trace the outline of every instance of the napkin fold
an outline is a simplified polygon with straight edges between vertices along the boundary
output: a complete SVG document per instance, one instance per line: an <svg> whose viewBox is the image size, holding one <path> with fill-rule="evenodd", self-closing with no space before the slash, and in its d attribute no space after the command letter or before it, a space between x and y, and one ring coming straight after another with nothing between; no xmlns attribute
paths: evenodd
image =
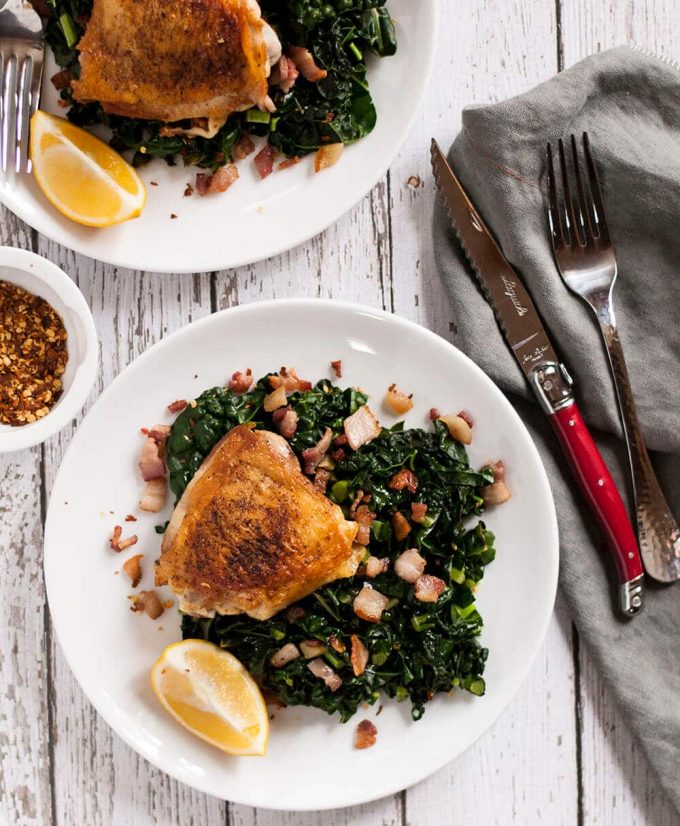
<svg viewBox="0 0 680 826"><path fill-rule="evenodd" d="M613 298L643 432L664 491L677 518L680 512L680 71L673 65L625 46L592 56L527 93L501 103L465 109L462 129L453 146L449 158L472 198L529 289L563 360L575 379L577 400L625 499L631 504L628 467L613 387L597 324L590 309L564 286L555 267L547 231L544 196L546 142L588 130L598 168L620 273ZM434 241L437 264L450 295L455 322L455 343L489 374L513 401L539 447L552 485L560 527L560 585L579 632L626 720L675 807L680 811L680 585L661 586L648 581L644 611L629 621L615 615L615 570L590 511L586 508L551 430L506 345L466 263L440 204L434 216Z"/></svg>

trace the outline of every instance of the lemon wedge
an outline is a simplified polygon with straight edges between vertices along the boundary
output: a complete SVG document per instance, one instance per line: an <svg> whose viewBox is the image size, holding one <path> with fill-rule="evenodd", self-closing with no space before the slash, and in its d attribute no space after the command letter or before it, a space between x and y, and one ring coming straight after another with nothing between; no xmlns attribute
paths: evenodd
<svg viewBox="0 0 680 826"><path fill-rule="evenodd" d="M59 212L78 223L94 227L106 227L140 216L146 200L146 191L138 174L119 154L93 135L64 119L38 110L32 117L30 127L30 155L36 180L43 193Z"/></svg>
<svg viewBox="0 0 680 826"><path fill-rule="evenodd" d="M265 702L258 686L239 660L230 653L211 643L201 640L189 639L168 646L152 668L151 685L160 702L175 719L194 734L225 752L235 755L264 755L268 741L269 723Z"/></svg>

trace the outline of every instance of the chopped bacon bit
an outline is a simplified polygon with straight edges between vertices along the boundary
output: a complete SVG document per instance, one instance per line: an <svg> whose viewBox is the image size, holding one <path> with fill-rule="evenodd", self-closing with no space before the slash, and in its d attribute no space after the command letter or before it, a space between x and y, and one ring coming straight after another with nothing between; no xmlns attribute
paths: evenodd
<svg viewBox="0 0 680 826"><path fill-rule="evenodd" d="M281 436L288 440L292 439L296 432L298 423L298 414L291 408L289 408L281 420L279 426L279 432Z"/></svg>
<svg viewBox="0 0 680 826"><path fill-rule="evenodd" d="M414 404L412 400L412 396L405 393L397 388L395 384L391 384L388 389L385 398L386 404L395 412L399 414L404 414L413 408Z"/></svg>
<svg viewBox="0 0 680 826"><path fill-rule="evenodd" d="M288 623L293 624L304 618L306 614L305 609L300 606L296 605L292 605L286 610L285 617Z"/></svg>
<svg viewBox="0 0 680 826"><path fill-rule="evenodd" d="M349 445L352 450L356 450L364 444L369 442L381 434L381 428L377 420L368 405L363 405L353 414L348 417L344 420L344 432L347 437Z"/></svg>
<svg viewBox="0 0 680 826"><path fill-rule="evenodd" d="M211 175L207 175L203 173L197 173L196 178L196 190L200 196L222 192L230 188L239 177L239 173L235 164L230 163L218 169Z"/></svg>
<svg viewBox="0 0 680 826"><path fill-rule="evenodd" d="M315 154L314 163L315 172L318 173L331 167L337 163L344 151L344 143L333 143L319 148Z"/></svg>
<svg viewBox="0 0 680 826"><path fill-rule="evenodd" d="M367 500L364 500L364 492L360 488L356 493L352 503L349 510L349 515L353 520L356 516L356 514L359 507L365 501L370 501L370 495Z"/></svg>
<svg viewBox="0 0 680 826"><path fill-rule="evenodd" d="M467 423L470 428L472 428L474 424L474 421L471 415L465 410L461 410L457 415Z"/></svg>
<svg viewBox="0 0 680 826"><path fill-rule="evenodd" d="M395 561L394 570L398 577L407 582L414 583L423 575L426 565L426 561L419 553L416 549L408 549L398 556Z"/></svg>
<svg viewBox="0 0 680 826"><path fill-rule="evenodd" d="M355 731L355 748L361 750L369 748L375 745L378 731L375 725L369 720L366 719L359 722Z"/></svg>
<svg viewBox="0 0 680 826"><path fill-rule="evenodd" d="M269 176L273 170L273 166L275 150L271 144L267 143L259 153L255 156L254 161L255 166L259 174L261 179L263 179Z"/></svg>
<svg viewBox="0 0 680 826"><path fill-rule="evenodd" d="M370 539L370 531L372 523L376 518L376 514L370 510L366 505L361 505L356 512L355 518L359 527L354 541L363 546L368 546Z"/></svg>
<svg viewBox="0 0 680 826"><path fill-rule="evenodd" d="M312 390L312 385L310 381L300 379L297 375L295 368L280 367L279 375L269 374L268 379L271 387L276 389L283 386L286 392L303 391Z"/></svg>
<svg viewBox="0 0 680 826"><path fill-rule="evenodd" d="M273 412L287 405L287 400L285 388L286 387L280 386L265 396L263 401L263 405L265 412Z"/></svg>
<svg viewBox="0 0 680 826"><path fill-rule="evenodd" d="M323 680L329 689L334 693L342 684L342 680L332 668L321 658L316 658L309 661L307 664L308 669L317 677Z"/></svg>
<svg viewBox="0 0 680 826"><path fill-rule="evenodd" d="M131 514L129 514L125 516L125 520L123 521L130 522L135 522L137 521L137 517Z"/></svg>
<svg viewBox="0 0 680 826"><path fill-rule="evenodd" d="M344 653L346 650L346 646L335 634L331 634L328 639L329 644L332 649L338 653Z"/></svg>
<svg viewBox="0 0 680 826"><path fill-rule="evenodd" d="M291 408L288 404L285 407L279 408L272 413L272 420L275 425L279 425L283 419L285 415Z"/></svg>
<svg viewBox="0 0 680 826"><path fill-rule="evenodd" d="M334 461L339 462L344 459L346 455L346 451L343 448L339 448L331 453L331 456Z"/></svg>
<svg viewBox="0 0 680 826"><path fill-rule="evenodd" d="M462 444L469 445L472 441L472 430L467 421L458 415L446 415L439 418L447 427L452 438Z"/></svg>
<svg viewBox="0 0 680 826"><path fill-rule="evenodd" d="M292 59L282 55L280 59L272 71L270 78L270 85L279 87L284 93L288 93L295 83L299 75L299 70Z"/></svg>
<svg viewBox="0 0 680 826"><path fill-rule="evenodd" d="M188 405L188 400L176 400L167 406L168 411L171 413L178 413L184 410Z"/></svg>
<svg viewBox="0 0 680 826"><path fill-rule="evenodd" d="M242 160L254 152L256 147L254 142L248 134L243 133L233 146L232 153L235 160Z"/></svg>
<svg viewBox="0 0 680 826"><path fill-rule="evenodd" d="M429 413L429 417L431 421L435 421L441 417L441 413L438 409L434 407L430 409Z"/></svg>
<svg viewBox="0 0 680 826"><path fill-rule="evenodd" d="M328 470L321 468L316 471L313 482L316 488L325 494L327 489L328 482L331 474Z"/></svg>
<svg viewBox="0 0 680 826"><path fill-rule="evenodd" d="M401 512L397 511L393 516L391 521L395 536L398 541L402 540L410 533L412 529L408 521Z"/></svg>
<svg viewBox="0 0 680 826"><path fill-rule="evenodd" d="M71 71L68 69L63 69L52 76L51 81L54 87L58 92L66 88L70 85L72 77Z"/></svg>
<svg viewBox="0 0 680 826"><path fill-rule="evenodd" d="M418 524L422 524L424 520L428 510L427 504L418 502L413 502L415 503L411 503L411 520Z"/></svg>
<svg viewBox="0 0 680 826"><path fill-rule="evenodd" d="M327 77L327 71L319 67L316 63L313 54L306 48L292 45L289 49L289 55L297 68L306 80L313 83L317 82Z"/></svg>
<svg viewBox="0 0 680 826"><path fill-rule="evenodd" d="M189 183L187 183L183 194L184 197L189 197L193 195L194 190L193 186Z"/></svg>
<svg viewBox="0 0 680 826"><path fill-rule="evenodd" d="M110 547L116 552L120 552L136 544L138 540L137 535L132 535L124 539L121 539L122 531L122 527L118 525L114 527L112 536L110 540Z"/></svg>
<svg viewBox="0 0 680 826"><path fill-rule="evenodd" d="M299 646L302 653L305 658L310 659L318 656L322 656L327 650L326 646L320 641L316 639L309 639L300 642Z"/></svg>
<svg viewBox="0 0 680 826"><path fill-rule="evenodd" d="M156 513L163 509L166 503L168 488L166 477L162 477L147 481L140 497L139 506L142 511Z"/></svg>
<svg viewBox="0 0 680 826"><path fill-rule="evenodd" d="M289 168L294 166L300 163L301 159L299 156L293 156L280 162L277 167L277 171L282 171Z"/></svg>
<svg viewBox="0 0 680 826"><path fill-rule="evenodd" d="M169 425L157 424L148 430L148 434L159 445L165 443L171 432L171 428Z"/></svg>
<svg viewBox="0 0 680 826"><path fill-rule="evenodd" d="M268 112L272 114L277 111L276 106L271 96L267 95L258 105L258 108L262 111Z"/></svg>
<svg viewBox="0 0 680 826"><path fill-rule="evenodd" d="M248 391L252 385L253 379L252 371L249 367L245 373L239 371L234 372L228 384L229 389L237 393L244 393Z"/></svg>
<svg viewBox="0 0 680 826"><path fill-rule="evenodd" d="M360 618L370 622L376 623L380 622L383 613L386 607L389 602L388 598L375 589L368 585L364 585L362 589L355 598L353 604L354 613Z"/></svg>
<svg viewBox="0 0 680 826"><path fill-rule="evenodd" d="M357 635L352 634L351 637L351 656L350 656L352 668L355 676L360 676L364 673L369 657L369 651Z"/></svg>
<svg viewBox="0 0 680 826"><path fill-rule="evenodd" d="M134 612L144 611L153 621L162 615L164 608L158 596L154 590L148 591L142 591L137 595L131 595L129 598L131 602L131 610Z"/></svg>
<svg viewBox="0 0 680 826"><path fill-rule="evenodd" d="M372 579L386 572L389 568L389 558L381 558L370 556L369 557L365 564L365 573L367 577Z"/></svg>
<svg viewBox="0 0 680 826"><path fill-rule="evenodd" d="M418 486L418 479L410 469L404 468L395 474L389 484L389 488L400 491L406 488L413 493L416 493Z"/></svg>
<svg viewBox="0 0 680 826"><path fill-rule="evenodd" d="M337 447L348 444L348 440L346 434L342 433L335 438L333 444Z"/></svg>
<svg viewBox="0 0 680 826"><path fill-rule="evenodd" d="M122 567L124 571L130 579L132 588L136 588L142 577L141 564L141 559L143 558L143 554L136 554L125 561Z"/></svg>
<svg viewBox="0 0 680 826"><path fill-rule="evenodd" d="M341 378L343 374L342 369L342 360L335 360L330 362L331 369L333 370L337 378Z"/></svg>
<svg viewBox="0 0 680 826"><path fill-rule="evenodd" d="M422 575L415 581L415 598L421 602L432 603L436 602L446 587L445 582L441 579L437 577L429 575Z"/></svg>
<svg viewBox="0 0 680 826"><path fill-rule="evenodd" d="M146 439L143 447L138 465L141 474L144 481L148 481L159 478L165 477L166 473L165 463L160 451L160 446L156 440L149 434Z"/></svg>
<svg viewBox="0 0 680 826"><path fill-rule="evenodd" d="M319 464L323 459L330 448L332 437L332 432L330 428L326 428L323 436L313 447L305 449L302 453L303 467L305 474L312 475L316 470Z"/></svg>
<svg viewBox="0 0 680 826"><path fill-rule="evenodd" d="M505 503L511 498L511 494L505 482L505 469L503 461L498 461L491 466L493 473L494 480L492 484L486 486L481 489L481 495L487 505L497 505Z"/></svg>
<svg viewBox="0 0 680 826"><path fill-rule="evenodd" d="M270 660L272 667L276 668L280 668L300 657L300 651L294 643L287 643L272 656Z"/></svg>

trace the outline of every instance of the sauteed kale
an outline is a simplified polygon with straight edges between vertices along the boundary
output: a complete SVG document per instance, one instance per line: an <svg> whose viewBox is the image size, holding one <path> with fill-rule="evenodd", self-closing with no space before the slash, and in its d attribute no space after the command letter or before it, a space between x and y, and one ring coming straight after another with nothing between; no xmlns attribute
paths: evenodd
<svg viewBox="0 0 680 826"><path fill-rule="evenodd" d="M383 0L260 0L263 16L276 30L285 51L288 46L306 46L313 53L318 64L327 70L328 76L318 83L310 83L300 76L289 94L273 87L270 93L277 107L273 115L256 111L233 114L213 138L161 135L163 123L106 114L98 103L74 102L67 75L61 98L71 106L66 116L80 126L104 124L112 129L111 145L119 151L133 151L133 165L139 166L155 158L163 158L172 165L181 159L185 164L214 170L230 161L233 147L243 132L264 136L277 149L289 157L305 155L328 143L350 143L370 133L376 124L376 111L368 87L366 58L369 53L382 57L393 55L397 48L394 24ZM55 13L47 21L46 36L59 66L73 78L79 77L77 44L82 35L94 0L45 0Z"/></svg>
<svg viewBox="0 0 680 826"><path fill-rule="evenodd" d="M378 624L369 623L355 616L352 602L366 580L361 575L333 582L296 604L305 611L283 611L264 622L241 615L201 619L182 616L183 637L206 638L232 651L258 680L287 705L312 705L349 720L361 703L375 703L381 694L411 701L414 720L421 718L427 701L438 692L461 688L479 696L485 692L483 673L488 651L477 641L483 624L475 605L475 590L494 554L493 537L481 521L468 525L469 517L479 517L485 506L479 490L492 481L492 471L471 469L464 447L452 439L446 427L437 420L431 432L396 425L355 452L348 451L332 468L327 494L348 513L356 493L371 494L370 508L378 515L371 528L370 555L394 559L407 548L417 548L427 561L426 571L444 580L448 587L434 604L416 601L413 586L396 576L393 567L369 582L391 601ZM271 414L265 413L261 404L270 387L265 376L246 394L239 395L219 386L205 392L175 420L166 448L171 490L179 497L213 445L234 425L249 422L259 428L274 430ZM300 421L291 445L297 455L316 443L329 426L335 438L343 432L343 420L366 402L366 396L353 388L341 389L324 380L308 391L295 393L288 399ZM325 659L343 681L334 693L308 669L304 657L277 669L270 665L271 658L286 642L300 643L313 638L326 645ZM412 502L427 503L428 509L422 524L411 523L411 534L398 542L390 522L395 511L409 516ZM371 654L364 674L355 677L350 662L350 637L356 634ZM418 480L417 492L389 487L395 474L406 467Z"/></svg>

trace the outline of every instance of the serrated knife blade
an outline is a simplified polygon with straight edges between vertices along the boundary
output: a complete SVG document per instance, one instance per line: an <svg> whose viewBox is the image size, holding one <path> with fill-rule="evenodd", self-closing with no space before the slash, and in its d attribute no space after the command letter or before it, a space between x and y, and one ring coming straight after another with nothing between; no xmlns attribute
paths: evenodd
<svg viewBox="0 0 680 826"><path fill-rule="evenodd" d="M643 605L643 572L639 550L629 516L613 479L581 415L573 395L571 377L560 362L531 297L518 275L508 261L438 145L433 139L431 152L434 175L458 239L506 340L534 391L556 434L578 484L609 541L609 546L617 568L619 583L619 608L627 617L637 614Z"/></svg>

